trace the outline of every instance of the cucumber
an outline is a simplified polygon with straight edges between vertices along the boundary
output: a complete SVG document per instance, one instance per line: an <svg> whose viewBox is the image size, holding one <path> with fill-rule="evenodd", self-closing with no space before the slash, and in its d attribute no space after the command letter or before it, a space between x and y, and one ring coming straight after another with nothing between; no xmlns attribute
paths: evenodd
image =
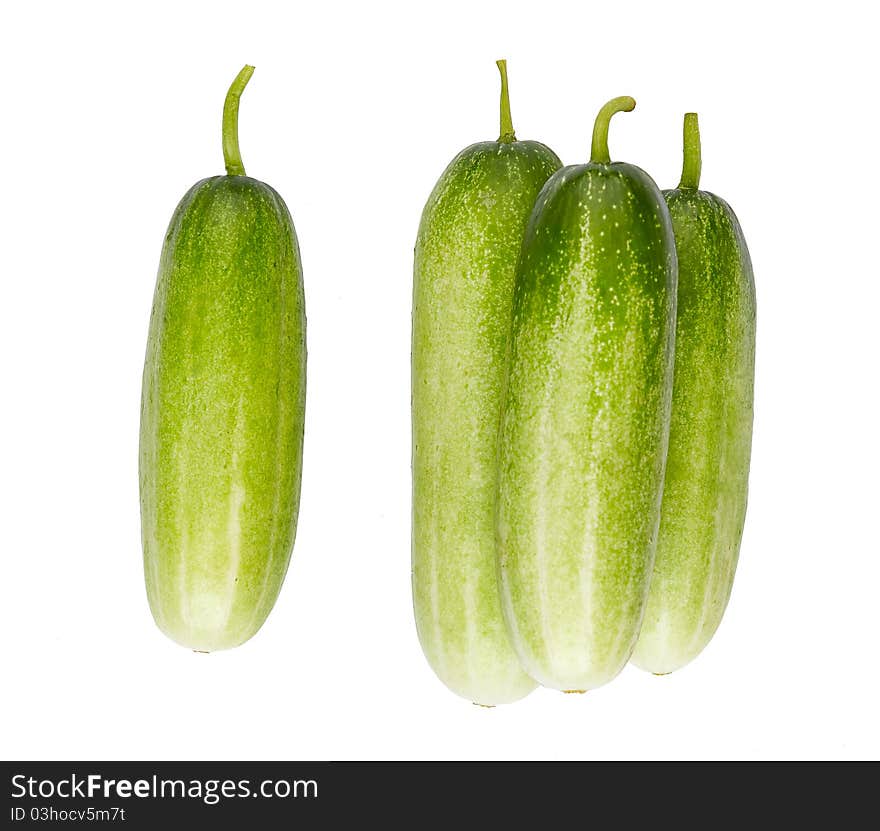
<svg viewBox="0 0 880 831"><path fill-rule="evenodd" d="M145 580L150 609L160 629L176 642L200 652L238 646L258 631L273 606L287 570L296 529L300 489L306 372L304 299L299 249L292 220L283 200L271 187L245 175L238 148L237 122L239 97L254 69L247 65L231 85L224 107L223 144L228 175L205 179L193 185L176 208L165 238L154 297L143 376L140 442L140 492Z"/></svg>
<svg viewBox="0 0 880 831"><path fill-rule="evenodd" d="M752 428L756 309L754 281L749 253L737 218L725 200L700 189L700 139L696 114L686 114L684 124L684 170L679 188L665 192L675 232L679 263L677 334L670 438L656 559L645 619L632 662L656 674L666 674L688 663L706 646L719 625L729 599L737 563L746 509Z"/></svg>
<svg viewBox="0 0 880 831"><path fill-rule="evenodd" d="M505 630L497 589L493 524L498 424L516 263L529 213L544 182L562 163L543 143L516 140L511 122L505 62L498 62L502 78L501 135L498 141L472 144L456 156L439 179L424 208L415 248L412 332L412 443L413 487L412 585L415 619L422 648L436 674L452 691L479 704L492 705L515 701L536 687L520 667Z"/></svg>
<svg viewBox="0 0 880 831"><path fill-rule="evenodd" d="M564 167L547 181L529 221L516 278L509 372L501 424L497 521L499 577L503 607L513 643L526 672L545 686L571 692L595 688L611 680L627 662L638 636L653 562L668 434L673 362L677 263L670 214L659 190L647 173L631 164L611 163L606 142L611 115L633 109L636 102L624 96L605 104L595 122L590 164Z"/></svg>

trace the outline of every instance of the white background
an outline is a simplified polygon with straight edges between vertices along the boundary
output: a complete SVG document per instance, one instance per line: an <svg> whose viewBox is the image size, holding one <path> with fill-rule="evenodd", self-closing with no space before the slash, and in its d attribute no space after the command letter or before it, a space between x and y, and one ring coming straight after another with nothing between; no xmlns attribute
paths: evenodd
<svg viewBox="0 0 880 831"><path fill-rule="evenodd" d="M5 758L316 758L861 758L878 756L880 535L878 531L878 257L876 32L861 10L870 4L618 2L232 3L30 3L4 7L0 36L2 69L0 302L2 519L0 745ZM678 183L682 112L699 111L704 149L703 186L728 198L742 221L755 266L759 314L755 432L750 504L733 598L717 637L693 665L661 679L628 667L611 685L578 697L540 689L520 703L487 711L455 697L432 675L416 639L410 600L409 350L412 249L423 203L451 156L470 142L498 137L498 57L509 60L514 123L519 137L544 140L569 164L586 161L595 111L611 96L632 94L638 109L613 120L611 156L646 167L663 188ZM225 90L245 61L257 68L241 104L241 142L246 171L278 188L292 210L303 254L309 330L308 398L303 493L294 560L274 612L256 638L236 650L205 656L184 650L162 636L149 616L141 570L136 460L141 372L154 279L165 227L179 198L196 179L222 172L220 120Z"/></svg>

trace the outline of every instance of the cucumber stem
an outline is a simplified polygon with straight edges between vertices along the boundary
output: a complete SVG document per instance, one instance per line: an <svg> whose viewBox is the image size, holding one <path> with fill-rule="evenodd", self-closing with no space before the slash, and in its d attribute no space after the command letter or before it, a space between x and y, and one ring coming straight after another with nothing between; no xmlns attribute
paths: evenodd
<svg viewBox="0 0 880 831"><path fill-rule="evenodd" d="M686 113L684 117L683 132L683 166L681 179L678 188L686 190L695 190L699 188L701 169L701 145L697 113Z"/></svg>
<svg viewBox="0 0 880 831"><path fill-rule="evenodd" d="M637 106L635 100L627 95L613 99L604 105L597 115L592 136L591 162L599 164L609 164L611 160L608 145L608 133L611 116L619 112L630 112Z"/></svg>
<svg viewBox="0 0 880 831"><path fill-rule="evenodd" d="M240 152L238 133L238 117L240 97L254 71L254 67L250 65L245 65L232 83L227 93L223 111L222 134L224 161L228 176L246 176Z"/></svg>
<svg viewBox="0 0 880 831"><path fill-rule="evenodd" d="M512 122L510 107L506 61L505 59L501 59L496 62L501 75L501 114L500 119L501 131L498 141L504 143L510 143L516 141L516 138Z"/></svg>

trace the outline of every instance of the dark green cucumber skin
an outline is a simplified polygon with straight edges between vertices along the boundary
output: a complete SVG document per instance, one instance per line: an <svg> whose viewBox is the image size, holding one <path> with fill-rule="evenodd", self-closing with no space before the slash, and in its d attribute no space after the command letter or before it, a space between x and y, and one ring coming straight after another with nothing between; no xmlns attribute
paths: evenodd
<svg viewBox="0 0 880 831"><path fill-rule="evenodd" d="M660 191L647 173L632 165L592 163L560 169L545 185L530 220L517 273L513 312L509 375L501 425L497 522L499 573L503 606L515 647L526 671L543 685L563 690L589 690L609 681L625 666L638 636L653 563L669 423L673 361L677 265L671 221Z"/></svg>
<svg viewBox="0 0 880 831"><path fill-rule="evenodd" d="M150 606L158 626L175 641L202 652L236 646L257 632L274 604L288 566L296 528L300 489L306 373L305 310L299 249L291 217L281 197L270 186L245 176L217 176L197 182L180 201L166 234L155 291L143 378L140 451L140 485L145 576Z"/></svg>
<svg viewBox="0 0 880 831"><path fill-rule="evenodd" d="M664 192L672 218L679 259L679 283L674 387L668 456L656 558L646 615L632 662L646 670L663 675L684 666L706 646L719 625L731 593L746 512L752 429L756 318L755 288L751 260L738 219L727 202L711 193L690 188Z"/></svg>
<svg viewBox="0 0 880 831"><path fill-rule="evenodd" d="M507 703L528 694L536 684L522 670L508 639L498 597L493 528L498 428L516 264L529 215L543 183L562 163L548 147L531 140L472 144L456 156L439 179L425 207L415 247L412 346L413 497L412 583L415 618L421 645L434 671L451 690L472 701L488 705Z"/></svg>

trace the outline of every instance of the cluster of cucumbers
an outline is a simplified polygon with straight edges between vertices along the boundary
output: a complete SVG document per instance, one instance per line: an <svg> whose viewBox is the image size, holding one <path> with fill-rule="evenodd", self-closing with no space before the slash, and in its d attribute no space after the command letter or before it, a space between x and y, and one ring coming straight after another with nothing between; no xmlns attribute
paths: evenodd
<svg viewBox="0 0 880 831"><path fill-rule="evenodd" d="M492 705L518 700L538 685L579 692L607 683L630 661L655 673L668 673L694 658L714 635L730 595L745 515L752 421L755 302L752 268L738 220L725 201L699 189L700 146L696 115L685 115L683 176L678 188L662 193L643 169L609 159L608 133L611 117L636 106L632 98L615 98L602 108L595 122L590 163L565 167L545 144L517 140L511 122L505 61L501 61L501 137L467 147L447 166L424 208L415 250L412 331L413 518L412 581L417 631L430 664L451 690L479 704ZM299 506L306 386L306 319L300 254L291 214L277 191L245 174L238 143L238 101L254 70L245 65L228 91L223 112L223 149L227 174L200 180L183 196L168 226L156 284L143 375L139 466L144 568L149 605L159 628L178 643L202 653L237 646L258 632L277 599L292 553Z"/></svg>
<svg viewBox="0 0 880 831"><path fill-rule="evenodd" d="M612 115L634 109L633 98L614 98L596 116L590 163L564 167L552 150L538 142L517 140L511 122L505 61L501 61L501 137L469 146L450 162L425 205L415 250L412 343L413 510L412 584L416 623L423 650L436 674L453 692L484 706L516 701L541 685L568 692L591 690L613 679L628 662L660 675L684 666L705 647L720 623L731 592L745 516L752 427L756 305L751 261L738 220L726 201L699 189L701 158L696 114L684 116L684 169L679 187L662 193L647 172L631 164L611 162L607 136Z"/></svg>

